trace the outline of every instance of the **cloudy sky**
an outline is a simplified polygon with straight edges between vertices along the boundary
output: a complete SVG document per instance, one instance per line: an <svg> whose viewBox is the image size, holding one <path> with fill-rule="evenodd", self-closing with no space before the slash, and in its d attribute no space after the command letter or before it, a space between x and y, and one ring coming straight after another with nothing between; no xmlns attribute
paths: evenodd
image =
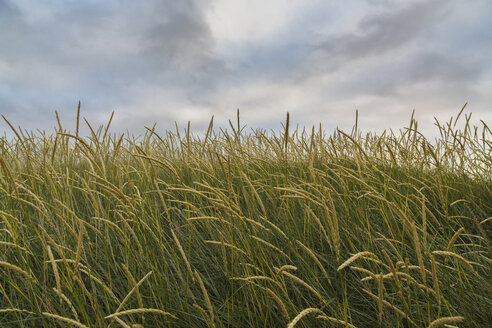
<svg viewBox="0 0 492 328"><path fill-rule="evenodd" d="M113 131L140 133L155 122L160 130L171 128L176 120L182 127L189 119L197 131L203 128L214 114L217 125L225 125L239 107L243 122L252 128L279 129L287 110L295 124L310 126L321 122L329 130L338 127L349 129L354 122L355 110L359 110L359 124L365 130L397 129L408 123L413 108L425 132L430 133L434 117L444 120L457 113L466 101L475 118L492 124L492 0L395 1L387 0L334 1L316 0L224 0L206 1L194 0L104 0L0 0L0 112L14 124L29 130L40 128L52 132L55 125L54 109L59 112L66 127L74 130L77 101L82 101L82 115L95 125L104 124L114 110ZM0 128L2 136L7 127L2 121Z"/></svg>

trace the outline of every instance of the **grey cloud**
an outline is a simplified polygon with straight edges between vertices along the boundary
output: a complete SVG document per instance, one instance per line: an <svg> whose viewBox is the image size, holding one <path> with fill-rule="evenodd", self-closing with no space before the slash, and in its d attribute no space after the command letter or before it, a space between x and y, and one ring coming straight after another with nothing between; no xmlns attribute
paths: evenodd
<svg viewBox="0 0 492 328"><path fill-rule="evenodd" d="M272 81L289 80L293 83L300 84L308 80L322 76L328 76L356 65L362 65L362 76L366 71L374 74L375 65L387 75L391 75L388 66L405 75L401 80L409 81L412 76L416 79L424 79L424 72L430 74L439 72L445 74L446 67L452 76L452 62L446 59L449 55L442 55L450 64L440 63L441 70L434 69L428 70L431 61L438 58L440 49L434 50L431 43L437 40L427 40L428 35L437 26L443 22L452 11L453 1L438 0L434 1L404 2L400 4L392 2L391 9L377 10L375 14L367 16L358 23L358 32L347 34L329 34L313 45L313 42L321 37L309 30L295 33L294 39L270 40L270 44L246 48L245 63L242 68L247 78L261 78L268 76ZM426 59L426 69L418 68L418 59ZM390 1L383 1L377 0L372 4L378 8ZM401 65L408 67L407 71L401 69ZM420 55L421 49L429 53ZM396 79L389 76L385 76L385 79ZM414 67L417 72L412 72Z"/></svg>
<svg viewBox="0 0 492 328"><path fill-rule="evenodd" d="M0 0L0 16L2 20L2 22L9 23L9 24L15 21L16 19L20 14L19 10L13 5L10 1Z"/></svg>
<svg viewBox="0 0 492 328"><path fill-rule="evenodd" d="M211 56L210 52L212 40L209 29L205 22L201 19L196 19L199 14L195 8L189 8L193 10L180 9L170 15L162 22L157 22L154 26L150 27L145 36L148 41L144 54L153 56L155 60L162 60L163 64L167 64L164 60L169 59L181 68L185 68L190 67L194 69L203 67L210 62Z"/></svg>
<svg viewBox="0 0 492 328"><path fill-rule="evenodd" d="M373 95L383 97L387 97L396 94L412 85L420 83L432 83L439 86L443 89L455 90L456 87L461 88L461 93L471 95L472 91L472 87L483 74L483 68L484 60L475 58L465 58L437 52L421 50L406 57L388 61L383 64L377 63L366 65L363 71L352 79L346 82L349 88L348 92L353 93Z"/></svg>
<svg viewBox="0 0 492 328"><path fill-rule="evenodd" d="M215 81L210 73L221 69L220 63L213 53L214 41L205 19L206 4L201 1L154 1L141 2L126 1L88 2L66 2L46 8L44 3L33 1L31 8L21 7L14 1L0 1L0 112L18 120L26 121L24 116L28 111L35 120L30 126L46 121L46 115L36 116L36 108L52 112L55 108L62 112L73 112L78 100L82 100L87 115L95 117L97 112L102 110L108 112L136 100L135 86L148 86L157 90L180 88L184 97L192 98L213 88ZM35 10L46 10L48 14L37 18Z"/></svg>
<svg viewBox="0 0 492 328"><path fill-rule="evenodd" d="M486 27L476 28L472 24L457 26L453 26L453 16L462 15L466 18L471 13L461 12L460 3L455 1L419 1L410 4L406 2L401 6L366 17L358 24L358 34L327 35L325 40L310 49L305 48L305 60L297 69L294 81L299 84L311 80L321 79L337 81L332 87L338 92L339 96L368 95L383 97L390 97L411 86L420 83L432 83L439 86L442 91L461 88L464 96L474 95L473 89L477 82L485 76L488 65L488 58L492 55L491 42L492 33L485 33ZM480 40L471 41L462 34L464 26L473 37ZM487 9L487 5L476 1L474 10ZM481 34L476 35L475 30L479 30ZM484 24L483 20L478 24Z"/></svg>
<svg viewBox="0 0 492 328"><path fill-rule="evenodd" d="M364 18L358 25L358 34L336 34L336 30L315 46L309 46L315 37L306 30L305 41L296 45L297 56L284 55L274 67L280 67L279 74L256 75L274 85L286 85L285 92L295 92L303 90L307 97L312 97L306 108L299 108L303 122L308 123L319 120L342 121L357 108L373 118L366 121L371 128L392 126L397 118L406 123L413 107L422 112L431 111L435 115L444 113L452 115L468 100L472 104L469 108L477 112L484 118L492 118L487 112L491 106L485 102L484 91L490 83L491 66L488 59L492 56L492 26L486 17L492 13L490 2L478 1L465 5L457 1L423 1L410 3L403 1L392 8ZM273 53L293 40L284 40L268 50ZM268 98L267 103L270 107L283 101ZM431 124L426 132L432 131L432 115ZM251 58L259 57L252 53ZM255 108L261 108L260 103Z"/></svg>
<svg viewBox="0 0 492 328"><path fill-rule="evenodd" d="M198 0L176 1L91 0L58 2L56 6L32 0L32 8L22 7L14 1L0 0L0 112L20 123L31 120L30 128L54 125L53 110L57 108L69 124L74 118L77 100L82 100L82 112L92 121L103 124L112 110L116 110L114 127L137 129L157 121L171 127L174 120L181 121L191 119L194 127L206 124L213 113L217 122L228 122L237 107L258 126L271 126L277 116L280 122L288 109L295 120L296 110L304 123L311 124L325 119L352 122L355 108L371 110L376 115L384 118L386 113L403 116L406 121L412 108L432 103L437 111L461 106L466 100L480 99L479 109L485 114L484 105L490 98L485 89L491 85L492 27L489 18L492 8L489 0L478 0L463 4L459 1L417 1L365 0L369 12L359 10L360 15L353 19L355 29L334 25L318 31L316 26L336 19L336 10L321 0L264 39L233 41L229 44L217 44L207 19L210 2ZM227 46L236 47L231 51L217 52ZM393 123L379 119L372 125Z"/></svg>
<svg viewBox="0 0 492 328"><path fill-rule="evenodd" d="M407 46L419 38L425 36L426 32L441 21L449 11L451 2L440 0L435 1L419 1L403 7L381 13L373 16L367 17L359 23L359 32L356 34L333 36L326 41L318 45L313 49L321 54L321 58L330 62L329 67L335 69L350 64L353 60L362 59L383 54L390 52L394 52L400 48Z"/></svg>
<svg viewBox="0 0 492 328"><path fill-rule="evenodd" d="M410 60L410 64L406 70L408 79L412 81L422 81L434 79L439 80L443 83L451 82L449 83L468 81L474 81L483 73L483 62L474 58L461 58L461 56L455 56L451 54L446 54L435 52L420 52Z"/></svg>

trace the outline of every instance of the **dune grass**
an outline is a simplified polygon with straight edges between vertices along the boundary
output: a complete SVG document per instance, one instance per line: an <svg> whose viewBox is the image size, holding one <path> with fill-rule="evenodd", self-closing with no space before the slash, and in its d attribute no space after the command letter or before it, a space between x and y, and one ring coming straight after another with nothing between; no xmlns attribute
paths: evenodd
<svg viewBox="0 0 492 328"><path fill-rule="evenodd" d="M79 114L74 133L58 125L54 134L35 133L13 128L15 139L0 138L0 327L415 327L484 327L492 321L491 255L492 211L491 131L483 121L481 126L470 126L470 116L462 113L444 124L436 123L441 137L430 143L418 130L414 120L398 133L361 134L356 125L351 132L336 131L328 136L321 127L310 130L291 130L288 118L281 132L271 134L259 129L246 132L237 119L228 130L214 130L212 122L205 136L194 135L189 129L158 135L153 127L141 138L111 134L109 125L93 130L88 138L79 136Z"/></svg>

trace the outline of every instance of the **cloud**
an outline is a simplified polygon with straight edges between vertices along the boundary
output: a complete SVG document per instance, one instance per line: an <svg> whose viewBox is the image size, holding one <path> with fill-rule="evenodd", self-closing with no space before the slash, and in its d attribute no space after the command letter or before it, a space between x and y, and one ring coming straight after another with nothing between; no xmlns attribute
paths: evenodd
<svg viewBox="0 0 492 328"><path fill-rule="evenodd" d="M204 16L204 7L201 1L147 1L143 3L129 1L87 2L61 1L45 3L34 1L2 1L0 9L2 19L0 23L0 95L0 112L26 122L24 115L39 106L46 112L57 108L63 112L68 111L73 112L78 99L82 99L85 108L92 112L101 111L107 112L126 102L131 102L134 94L133 85L137 88L144 84L155 90L156 84L162 90L180 86L184 97L193 97L192 90L210 88L214 81L204 81L204 75L211 71L220 69L220 63L213 55L213 41Z"/></svg>
<svg viewBox="0 0 492 328"><path fill-rule="evenodd" d="M184 125L188 119L198 128L206 126L212 114L219 125L234 117L236 108L251 127L275 128L289 110L294 123L310 125L325 122L328 128L351 126L355 109L360 109L361 126L374 129L398 126L407 122L413 108L417 108L417 118L455 113L465 101L470 101L470 109L486 120L491 120L490 110L492 75L489 59L492 55L492 2L485 0L477 0L464 4L459 1L417 1L363 0L342 5L321 0L259 1L200 0L168 1L151 0L143 2L124 0L95 1L51 0L42 2L30 0L0 0L0 113L29 129L48 129L55 124L53 110L57 108L67 126L73 126L77 101L82 99L82 112L93 124L104 124L112 111L116 111L113 127L118 131L143 131L143 126L158 122L161 128L172 128L174 120Z"/></svg>
<svg viewBox="0 0 492 328"><path fill-rule="evenodd" d="M319 90L317 97L319 106L327 108L324 115L322 110L312 110L313 116L337 117L343 126L356 108L360 108L362 115L373 117L365 120L366 126L373 129L394 126L396 122L406 120L413 107L429 122L426 132L430 133L432 126L432 115L446 118L459 110L463 103L470 101L470 108L486 119L490 119L490 105L484 101L484 92L491 77L489 58L492 54L491 24L484 17L492 12L490 4L479 0L467 7L456 1L435 1L431 2L406 2L376 11L360 19L355 29L346 33L329 33L312 47L312 51L306 48L305 59L294 74L293 84L306 86L310 91ZM432 113L429 121L428 113Z"/></svg>

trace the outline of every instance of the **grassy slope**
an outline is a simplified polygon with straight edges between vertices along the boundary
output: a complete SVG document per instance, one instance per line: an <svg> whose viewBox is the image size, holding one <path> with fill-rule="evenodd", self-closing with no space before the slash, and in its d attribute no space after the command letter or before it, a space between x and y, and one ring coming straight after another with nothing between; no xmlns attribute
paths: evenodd
<svg viewBox="0 0 492 328"><path fill-rule="evenodd" d="M414 121L402 136L349 135L338 132L328 137L319 132L285 131L274 137L257 130L247 135L231 125L232 132L215 134L211 129L201 141L186 131L182 136L170 132L161 137L151 131L139 141L111 136L102 128L85 140L65 133L60 126L56 136L19 135L12 143L2 139L0 199L0 327L104 326L187 327L345 327L425 327L438 318L450 317L461 327L481 327L492 321L491 254L492 214L490 131L485 125L476 133L466 124L463 131L441 126L441 139L431 146L416 130ZM350 264L344 262L358 253Z"/></svg>

